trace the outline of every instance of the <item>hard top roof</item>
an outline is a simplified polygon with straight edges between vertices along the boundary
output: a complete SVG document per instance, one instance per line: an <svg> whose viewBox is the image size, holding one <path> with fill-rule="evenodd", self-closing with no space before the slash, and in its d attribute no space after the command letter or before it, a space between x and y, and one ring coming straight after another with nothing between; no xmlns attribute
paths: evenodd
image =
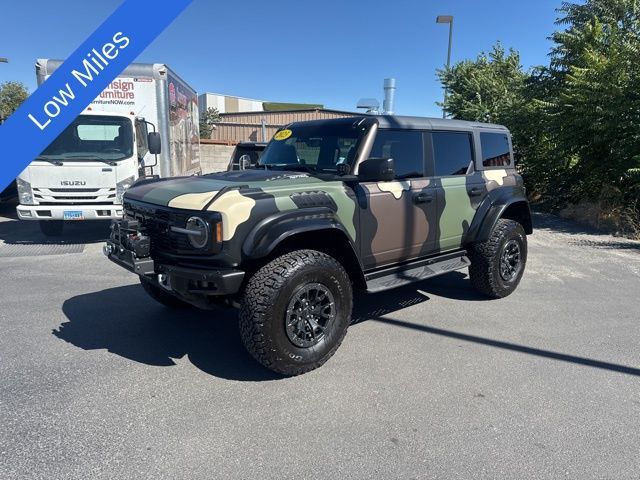
<svg viewBox="0 0 640 480"><path fill-rule="evenodd" d="M391 115L362 115L358 116L330 119L316 120L290 123L290 125L306 124L311 125L317 125L328 122L340 124L348 124L371 118L377 119L380 128L387 129L397 128L404 129L432 130L443 129L449 130L453 129L470 130L483 128L484 129L492 129L504 131L509 131L505 126L494 124L459 120L422 117Z"/></svg>

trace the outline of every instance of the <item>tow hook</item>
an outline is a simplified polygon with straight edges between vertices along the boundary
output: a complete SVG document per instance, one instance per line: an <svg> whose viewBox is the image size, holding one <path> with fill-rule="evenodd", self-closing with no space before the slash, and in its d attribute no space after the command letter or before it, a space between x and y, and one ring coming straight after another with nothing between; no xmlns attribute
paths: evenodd
<svg viewBox="0 0 640 480"><path fill-rule="evenodd" d="M108 243L107 242L104 246L103 244L103 254L107 257L109 257L113 252L114 254L114 249L112 245Z"/></svg>
<svg viewBox="0 0 640 480"><path fill-rule="evenodd" d="M163 274L158 274L157 276L157 280L160 286L169 291L173 290L172 289L169 275Z"/></svg>

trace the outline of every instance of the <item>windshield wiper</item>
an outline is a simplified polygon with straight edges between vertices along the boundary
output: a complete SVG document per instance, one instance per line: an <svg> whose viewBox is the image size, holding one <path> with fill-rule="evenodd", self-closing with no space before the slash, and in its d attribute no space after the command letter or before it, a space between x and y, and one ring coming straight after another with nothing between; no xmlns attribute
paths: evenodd
<svg viewBox="0 0 640 480"><path fill-rule="evenodd" d="M66 158L70 159L75 158L83 158L100 161L108 164L109 165L114 166L118 164L113 160L111 159L105 159L97 155L91 154L70 154L65 157Z"/></svg>
<svg viewBox="0 0 640 480"><path fill-rule="evenodd" d="M285 170L298 171L302 171L310 173L314 173L317 171L313 167L306 165L298 163L292 164L265 164L261 165L266 169L270 169L276 167Z"/></svg>
<svg viewBox="0 0 640 480"><path fill-rule="evenodd" d="M50 158L45 156L39 156L34 159L34 160L45 161L52 163L57 166L62 166L63 164L62 160Z"/></svg>
<svg viewBox="0 0 640 480"><path fill-rule="evenodd" d="M290 166L285 167L290 170L298 170L304 171L310 173L314 173L316 169L312 167L307 165L301 164L293 164L289 167Z"/></svg>

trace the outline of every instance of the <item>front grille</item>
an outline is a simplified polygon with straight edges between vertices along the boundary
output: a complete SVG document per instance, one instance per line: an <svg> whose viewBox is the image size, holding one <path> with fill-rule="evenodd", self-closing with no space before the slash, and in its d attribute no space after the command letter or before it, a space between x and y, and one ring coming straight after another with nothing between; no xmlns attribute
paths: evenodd
<svg viewBox="0 0 640 480"><path fill-rule="evenodd" d="M92 206L97 205L105 205L114 206L114 202L102 201L101 202L93 201L87 203L87 201L81 201L83 202L75 201L55 202L51 202L39 201L37 205L44 206L56 206L65 205L84 206L88 205L88 204Z"/></svg>
<svg viewBox="0 0 640 480"><path fill-rule="evenodd" d="M94 201L99 197L93 196L90 197L86 196L66 196L64 197L52 197L56 200L63 201L67 200L74 201Z"/></svg>
<svg viewBox="0 0 640 480"><path fill-rule="evenodd" d="M173 254L188 253L193 253L194 250L189 241L186 235L171 231L169 227L174 226L185 228L188 218L193 214L188 212L183 213L173 210L157 207L148 207L135 204L131 202L125 202L124 208L126 215L139 221L145 234L149 236L151 240L151 251L152 255L156 253L169 253Z"/></svg>
<svg viewBox="0 0 640 480"><path fill-rule="evenodd" d="M76 192L81 193L90 193L97 192L101 189L95 188L50 188L48 189L52 192L59 193L72 193Z"/></svg>
<svg viewBox="0 0 640 480"><path fill-rule="evenodd" d="M75 205L87 204L110 205L115 204L116 188L110 188L40 188L34 187L33 190L34 197L40 205L70 204Z"/></svg>

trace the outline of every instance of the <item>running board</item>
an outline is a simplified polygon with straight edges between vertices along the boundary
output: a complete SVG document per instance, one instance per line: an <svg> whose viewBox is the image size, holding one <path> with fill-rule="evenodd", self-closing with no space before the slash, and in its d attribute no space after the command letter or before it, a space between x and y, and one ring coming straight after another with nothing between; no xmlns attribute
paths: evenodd
<svg viewBox="0 0 640 480"><path fill-rule="evenodd" d="M390 267L366 274L365 277L367 284L367 291L373 293L397 287L467 267L471 264L466 251L457 251L452 253L449 253L426 259L422 259L398 266Z"/></svg>

